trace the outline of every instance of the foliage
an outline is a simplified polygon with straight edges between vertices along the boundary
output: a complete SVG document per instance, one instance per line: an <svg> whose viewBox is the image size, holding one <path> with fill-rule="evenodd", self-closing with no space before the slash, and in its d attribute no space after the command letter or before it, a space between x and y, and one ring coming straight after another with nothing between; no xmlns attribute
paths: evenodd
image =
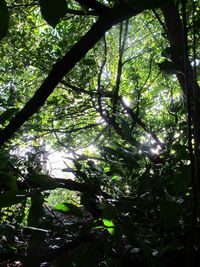
<svg viewBox="0 0 200 267"><path fill-rule="evenodd" d="M200 159L199 146L200 142L199 73L199 14L200 4L196 1L148 1L95 1L85 0L69 1L61 0L57 1L1 0L0 5L0 74L1 95L0 100L0 222L0 258L8 264L12 258L16 267L18 261L24 266L39 266L46 263L55 266L153 266L180 266L185 264L187 255L192 266L198 266L200 261L199 224L199 201L200 185L199 181ZM64 151L67 159L65 171L73 179L54 177L46 168L47 152L43 146L44 142L52 148Z"/></svg>

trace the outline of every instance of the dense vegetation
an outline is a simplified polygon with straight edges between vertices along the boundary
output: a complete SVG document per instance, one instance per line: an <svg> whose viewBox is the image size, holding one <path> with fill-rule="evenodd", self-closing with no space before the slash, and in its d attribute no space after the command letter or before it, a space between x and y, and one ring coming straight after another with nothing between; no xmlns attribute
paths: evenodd
<svg viewBox="0 0 200 267"><path fill-rule="evenodd" d="M200 74L200 18L199 14L200 4L198 0L103 0L99 1L91 0L0 0L0 143L0 222L0 266L39 266L114 267L131 266L146 267L199 266L200 262L200 90L199 84ZM47 165L49 148L66 153L66 178L52 177Z"/></svg>

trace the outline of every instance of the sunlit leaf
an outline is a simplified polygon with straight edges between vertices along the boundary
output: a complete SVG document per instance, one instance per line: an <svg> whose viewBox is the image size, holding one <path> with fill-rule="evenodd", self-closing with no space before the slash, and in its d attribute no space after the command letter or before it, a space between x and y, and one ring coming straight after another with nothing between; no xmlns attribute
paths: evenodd
<svg viewBox="0 0 200 267"><path fill-rule="evenodd" d="M103 222L106 227L108 231L111 235L114 235L115 231L115 226L112 220L104 219L103 218Z"/></svg>
<svg viewBox="0 0 200 267"><path fill-rule="evenodd" d="M58 211L66 214L73 215L80 217L84 216L83 215L81 209L75 205L74 205L70 203L60 203L62 204L57 204L54 208L55 211Z"/></svg>

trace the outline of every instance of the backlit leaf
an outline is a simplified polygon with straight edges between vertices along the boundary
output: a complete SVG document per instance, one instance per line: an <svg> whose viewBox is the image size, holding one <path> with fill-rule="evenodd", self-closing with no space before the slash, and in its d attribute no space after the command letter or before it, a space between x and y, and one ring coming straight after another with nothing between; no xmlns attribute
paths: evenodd
<svg viewBox="0 0 200 267"><path fill-rule="evenodd" d="M66 214L73 215L80 217L84 216L83 215L82 212L80 208L70 203L60 203L62 204L57 204L54 208L55 211L58 211Z"/></svg>

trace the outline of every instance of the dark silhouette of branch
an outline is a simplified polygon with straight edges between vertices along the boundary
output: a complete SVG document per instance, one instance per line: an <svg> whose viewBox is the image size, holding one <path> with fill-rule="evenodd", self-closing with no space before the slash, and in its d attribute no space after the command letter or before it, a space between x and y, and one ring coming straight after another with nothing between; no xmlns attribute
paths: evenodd
<svg viewBox="0 0 200 267"><path fill-rule="evenodd" d="M93 0L74 0L80 4L92 9L100 15L104 15L107 11L109 11L110 8L97 1Z"/></svg>
<svg viewBox="0 0 200 267"><path fill-rule="evenodd" d="M98 74L98 85L97 89L98 95L98 99L97 99L99 111L99 112L102 117L103 112L101 111L103 110L102 107L102 92L101 94L102 88L101 83L101 79L105 65L106 65L107 57L107 45L106 38L105 35L103 39L104 45L104 57L101 65L100 70ZM95 105L94 106L95 108Z"/></svg>
<svg viewBox="0 0 200 267"><path fill-rule="evenodd" d="M96 23L92 26L90 30L77 42L65 56L59 60L54 64L52 69L47 77L31 99L27 102L22 110L18 112L14 118L10 122L0 133L0 146L1 146L10 139L13 135L33 114L37 112L40 107L44 104L47 99L51 94L59 83L64 77L75 65L104 35L112 26L128 18L138 14L144 10L136 9L132 9L128 7L124 4L120 4L119 6L105 12L104 16L100 16Z"/></svg>
<svg viewBox="0 0 200 267"><path fill-rule="evenodd" d="M116 115L118 99L119 97L119 93L121 80L123 64L122 60L125 48L126 38L127 40L128 28L128 19L127 19L125 24L124 35L123 37L123 23L120 24L119 42L119 57L118 62L117 75L115 85L115 89L113 99L113 112L114 116Z"/></svg>
<svg viewBox="0 0 200 267"><path fill-rule="evenodd" d="M122 98L120 98L120 102L126 111L136 123L141 126L144 130L152 136L152 137L163 150L165 146L165 145L160 141L156 134L149 129L146 125L137 115L137 114L134 113L133 110L126 105Z"/></svg>

